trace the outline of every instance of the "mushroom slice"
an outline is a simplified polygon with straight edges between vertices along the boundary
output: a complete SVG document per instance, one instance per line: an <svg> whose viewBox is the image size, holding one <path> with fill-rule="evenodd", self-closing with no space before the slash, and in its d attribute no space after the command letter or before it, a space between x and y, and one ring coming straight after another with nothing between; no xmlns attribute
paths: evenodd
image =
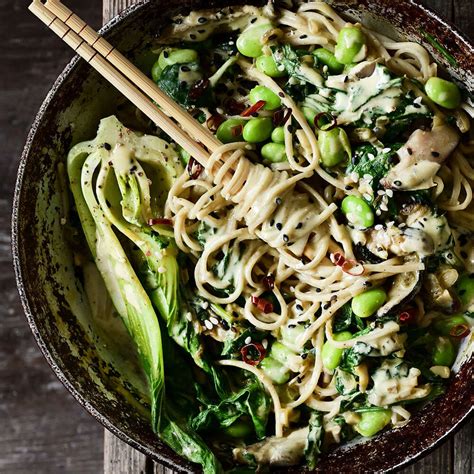
<svg viewBox="0 0 474 474"><path fill-rule="evenodd" d="M443 124L442 125L434 126L431 131L424 131L420 129L415 130L408 139L405 145L398 150L398 155L401 161L392 168L381 182L384 187L401 190L412 190L427 189L433 187L435 184L433 179L436 174L445 160L458 145L460 137L456 130L449 125Z"/></svg>
<svg viewBox="0 0 474 474"><path fill-rule="evenodd" d="M377 316L380 317L389 314L399 313L416 295L419 291L422 285L422 271L415 271L413 272L401 273L394 277L390 288L387 295L387 301L377 312ZM419 260L418 258L411 258L410 261Z"/></svg>

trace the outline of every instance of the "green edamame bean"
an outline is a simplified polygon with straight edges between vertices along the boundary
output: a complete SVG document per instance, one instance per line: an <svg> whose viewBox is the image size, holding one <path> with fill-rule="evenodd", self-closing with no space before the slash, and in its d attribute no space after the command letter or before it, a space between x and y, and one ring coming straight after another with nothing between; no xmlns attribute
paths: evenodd
<svg viewBox="0 0 474 474"><path fill-rule="evenodd" d="M251 27L242 32L238 38L236 44L238 51L244 56L256 58L262 55L262 38L264 34L273 28L272 24L267 23Z"/></svg>
<svg viewBox="0 0 474 474"><path fill-rule="evenodd" d="M459 315L454 315L450 317L437 320L433 324L435 331L443 336L449 336L451 332L456 326L463 325L467 325L467 322L465 318L462 314L457 314Z"/></svg>
<svg viewBox="0 0 474 474"><path fill-rule="evenodd" d="M271 350L269 356L276 360L285 366L286 366L288 362L291 358L295 356L295 352L285 345L277 341L272 344Z"/></svg>
<svg viewBox="0 0 474 474"><path fill-rule="evenodd" d="M321 156L321 160L324 165L328 167L333 167L340 163L349 159L351 155L350 141L345 131L342 128L336 127L331 130L325 131L321 130L318 134L318 144Z"/></svg>
<svg viewBox="0 0 474 474"><path fill-rule="evenodd" d="M271 380L277 384L284 384L289 380L290 376L290 371L282 364L278 361L272 357L266 357L261 361L260 367L264 372Z"/></svg>
<svg viewBox="0 0 474 474"><path fill-rule="evenodd" d="M374 435L383 429L391 420L391 410L384 409L386 410L382 410L363 412L361 415L361 419L357 425L355 426L355 430L365 437L370 437Z"/></svg>
<svg viewBox="0 0 474 474"><path fill-rule="evenodd" d="M272 55L260 55L256 60L256 68L268 76L274 78L282 77L285 76L286 72L284 68L279 69Z"/></svg>
<svg viewBox="0 0 474 474"><path fill-rule="evenodd" d="M458 295L463 305L469 308L470 306L474 305L474 273L461 276L457 282L455 287Z"/></svg>
<svg viewBox="0 0 474 474"><path fill-rule="evenodd" d="M302 107L302 111L308 123L312 126L314 126L314 121L317 114L315 110L308 107Z"/></svg>
<svg viewBox="0 0 474 474"><path fill-rule="evenodd" d="M453 344L449 338L445 337L438 337L435 341L432 357L433 365L445 366L450 367L454 362L456 356L456 352Z"/></svg>
<svg viewBox="0 0 474 474"><path fill-rule="evenodd" d="M341 204L341 209L349 222L351 224L360 229L365 229L371 227L374 223L374 214L370 205L362 198L353 195L345 197Z"/></svg>
<svg viewBox="0 0 474 474"><path fill-rule="evenodd" d="M247 423L241 420L237 420L229 426L224 428L224 432L229 436L235 438L245 438L251 434L253 430L251 426Z"/></svg>
<svg viewBox="0 0 474 474"><path fill-rule="evenodd" d="M270 162L275 163L280 163L288 160L287 158L284 144L271 142L264 145L261 150L261 154L263 158Z"/></svg>
<svg viewBox="0 0 474 474"><path fill-rule="evenodd" d="M331 345L330 341L326 341L323 346L321 354L322 358L322 362L324 367L329 370L333 370L337 368L341 361L344 349L337 348ZM336 341L344 341L348 340L352 338L352 334L347 331L343 331L345 332L335 333L333 336Z"/></svg>
<svg viewBox="0 0 474 474"><path fill-rule="evenodd" d="M263 106L263 110L275 110L281 106L281 99L272 91L266 86L258 85L251 90L249 94L249 99L252 105L261 100L265 101L265 105Z"/></svg>
<svg viewBox="0 0 474 474"><path fill-rule="evenodd" d="M327 66L329 71L333 74L338 74L342 72L344 68L344 64L341 64L336 58L334 54L330 51L324 48L319 48L315 50L314 49L313 54L322 64Z"/></svg>
<svg viewBox="0 0 474 474"><path fill-rule="evenodd" d="M360 62L365 58L366 50L366 39L364 34L358 27L345 27L340 30L335 48L335 59L340 63L345 64L349 64L353 62Z"/></svg>
<svg viewBox="0 0 474 474"><path fill-rule="evenodd" d="M250 143L258 143L267 140L271 135L273 128L272 119L264 117L266 118L254 118L249 120L245 125L243 131L243 136L244 140Z"/></svg>
<svg viewBox="0 0 474 474"><path fill-rule="evenodd" d="M275 143L279 143L281 144L285 143L284 127L280 126L281 127L276 127L273 131L271 136L271 140Z"/></svg>
<svg viewBox="0 0 474 474"><path fill-rule="evenodd" d="M167 66L175 64L181 64L197 62L200 58L196 50L190 49L186 49L166 48L161 52L158 60L158 64L163 71Z"/></svg>
<svg viewBox="0 0 474 474"><path fill-rule="evenodd" d="M152 70L151 68L151 73L153 81L157 82L162 73L162 69L159 64L159 60L155 60L157 61L153 64Z"/></svg>
<svg viewBox="0 0 474 474"><path fill-rule="evenodd" d="M431 77L425 85L425 90L427 95L432 101L441 106L448 109L454 109L460 106L461 102L461 95L458 86L452 82L436 77Z"/></svg>
<svg viewBox="0 0 474 474"><path fill-rule="evenodd" d="M383 288L374 288L354 297L352 300L351 306L354 313L359 317L364 318L372 316L385 302L387 298L387 294Z"/></svg>
<svg viewBox="0 0 474 474"><path fill-rule="evenodd" d="M218 127L216 134L217 138L223 143L230 143L234 142L243 141L243 131L246 121L242 119L233 118L225 121Z"/></svg>

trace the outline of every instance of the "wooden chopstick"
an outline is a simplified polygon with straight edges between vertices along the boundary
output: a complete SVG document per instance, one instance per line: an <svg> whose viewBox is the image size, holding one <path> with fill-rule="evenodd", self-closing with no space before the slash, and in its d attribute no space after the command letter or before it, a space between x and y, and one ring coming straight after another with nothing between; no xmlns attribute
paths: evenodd
<svg viewBox="0 0 474 474"><path fill-rule="evenodd" d="M209 156L209 152L194 140L161 110L140 90L126 77L103 57L101 53L92 47L39 0L34 0L28 8L34 14L71 47L101 75L114 86L157 125L202 165L206 166ZM73 17L72 11L70 17L70 22L81 26L87 35L91 35L91 31L96 35L94 40L95 44L99 43L103 51L109 50L109 55L114 49L81 20ZM153 89L157 89L160 93L160 101L163 96L170 100L173 106L172 113L179 109L178 105L164 94L158 87L115 50L113 57L118 58L128 67L131 71L135 68L144 83L143 77L153 84ZM197 123L192 117L183 110L188 119L183 124L195 130L193 123L200 128L196 131L205 132L204 128ZM62 6L59 2L50 2L49 5ZM132 76L138 75L135 71Z"/></svg>
<svg viewBox="0 0 474 474"><path fill-rule="evenodd" d="M116 49L81 19L58 0L47 0L45 6L107 60L140 89L161 107L162 107L166 114L170 115L194 138L198 140L213 153L221 144L211 132L203 127L184 109L169 97L149 78L126 58Z"/></svg>

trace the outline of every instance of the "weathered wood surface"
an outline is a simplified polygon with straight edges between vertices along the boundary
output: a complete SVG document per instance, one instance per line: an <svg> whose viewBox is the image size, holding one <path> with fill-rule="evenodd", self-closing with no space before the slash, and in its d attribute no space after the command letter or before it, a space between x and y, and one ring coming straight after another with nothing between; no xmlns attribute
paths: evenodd
<svg viewBox="0 0 474 474"><path fill-rule="evenodd" d="M72 398L52 373L35 344L25 320L17 294L11 261L10 242L10 219L12 194L19 157L34 115L54 80L73 54L35 18L26 11L29 0L0 0L0 39L2 46L0 66L0 177L0 321L0 473L59 473L98 473L103 470L108 474L130 473L171 474L172 471L147 461L145 457L107 432L104 443L103 429ZM466 474L473 472L472 462L474 423L471 423L453 438L424 459L402 472L406 473L441 474L447 473ZM426 4L438 10L444 17L452 20L466 33L472 35L474 23L474 0L425 0ZM67 4L97 28L101 21L100 3L96 0L67 0ZM133 2L126 0L103 0L104 12L109 18Z"/></svg>

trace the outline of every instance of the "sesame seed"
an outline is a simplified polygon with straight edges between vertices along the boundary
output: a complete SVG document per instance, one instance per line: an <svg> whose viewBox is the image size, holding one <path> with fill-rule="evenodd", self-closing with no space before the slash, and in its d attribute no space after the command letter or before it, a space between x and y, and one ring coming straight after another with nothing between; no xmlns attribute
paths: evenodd
<svg viewBox="0 0 474 474"><path fill-rule="evenodd" d="M262 345L266 350L268 346L268 341L267 339L263 339L262 341Z"/></svg>
<svg viewBox="0 0 474 474"><path fill-rule="evenodd" d="M386 193L388 197L392 198L394 194L393 190L389 189L385 191L387 192Z"/></svg>
<svg viewBox="0 0 474 474"><path fill-rule="evenodd" d="M245 340L245 342L244 340L245 344L250 344L252 340L250 336L248 336Z"/></svg>
<svg viewBox="0 0 474 474"><path fill-rule="evenodd" d="M376 215L379 216L381 215L381 210L379 209L376 210Z"/></svg>
<svg viewBox="0 0 474 474"><path fill-rule="evenodd" d="M389 148L383 148L382 151L384 153L388 153L392 150Z"/></svg>
<svg viewBox="0 0 474 474"><path fill-rule="evenodd" d="M277 205L281 205L282 201L283 200L279 197L277 197L275 202L276 202Z"/></svg>
<svg viewBox="0 0 474 474"><path fill-rule="evenodd" d="M209 320L205 320L204 323L206 327L208 330L212 330L213 329L213 325Z"/></svg>
<svg viewBox="0 0 474 474"><path fill-rule="evenodd" d="M367 153L369 154L367 155L369 159L369 160L373 161L375 159L375 155L371 153Z"/></svg>
<svg viewBox="0 0 474 474"><path fill-rule="evenodd" d="M218 325L219 323L218 319L214 317L210 317L209 320L210 318L210 323L211 321L214 325Z"/></svg>
<svg viewBox="0 0 474 474"><path fill-rule="evenodd" d="M283 237L283 241L285 242L289 242L289 238L288 235L284 234Z"/></svg>
<svg viewBox="0 0 474 474"><path fill-rule="evenodd" d="M363 178L367 180L371 180L374 178L369 174L365 174L364 173Z"/></svg>
<svg viewBox="0 0 474 474"><path fill-rule="evenodd" d="M388 210L388 208L383 202L380 206L380 208L381 210L387 212Z"/></svg>
<svg viewBox="0 0 474 474"><path fill-rule="evenodd" d="M382 224L379 224L375 225L375 230L383 230L383 226Z"/></svg>
<svg viewBox="0 0 474 474"><path fill-rule="evenodd" d="M372 196L370 194L366 193L364 193L363 196L364 199L368 201L371 201L372 200Z"/></svg>
<svg viewBox="0 0 474 474"><path fill-rule="evenodd" d="M185 316L187 321L190 322L192 322L192 316L190 312L187 312Z"/></svg>
<svg viewBox="0 0 474 474"><path fill-rule="evenodd" d="M277 230L282 230L282 226L283 227L281 223L276 223L276 226Z"/></svg>

